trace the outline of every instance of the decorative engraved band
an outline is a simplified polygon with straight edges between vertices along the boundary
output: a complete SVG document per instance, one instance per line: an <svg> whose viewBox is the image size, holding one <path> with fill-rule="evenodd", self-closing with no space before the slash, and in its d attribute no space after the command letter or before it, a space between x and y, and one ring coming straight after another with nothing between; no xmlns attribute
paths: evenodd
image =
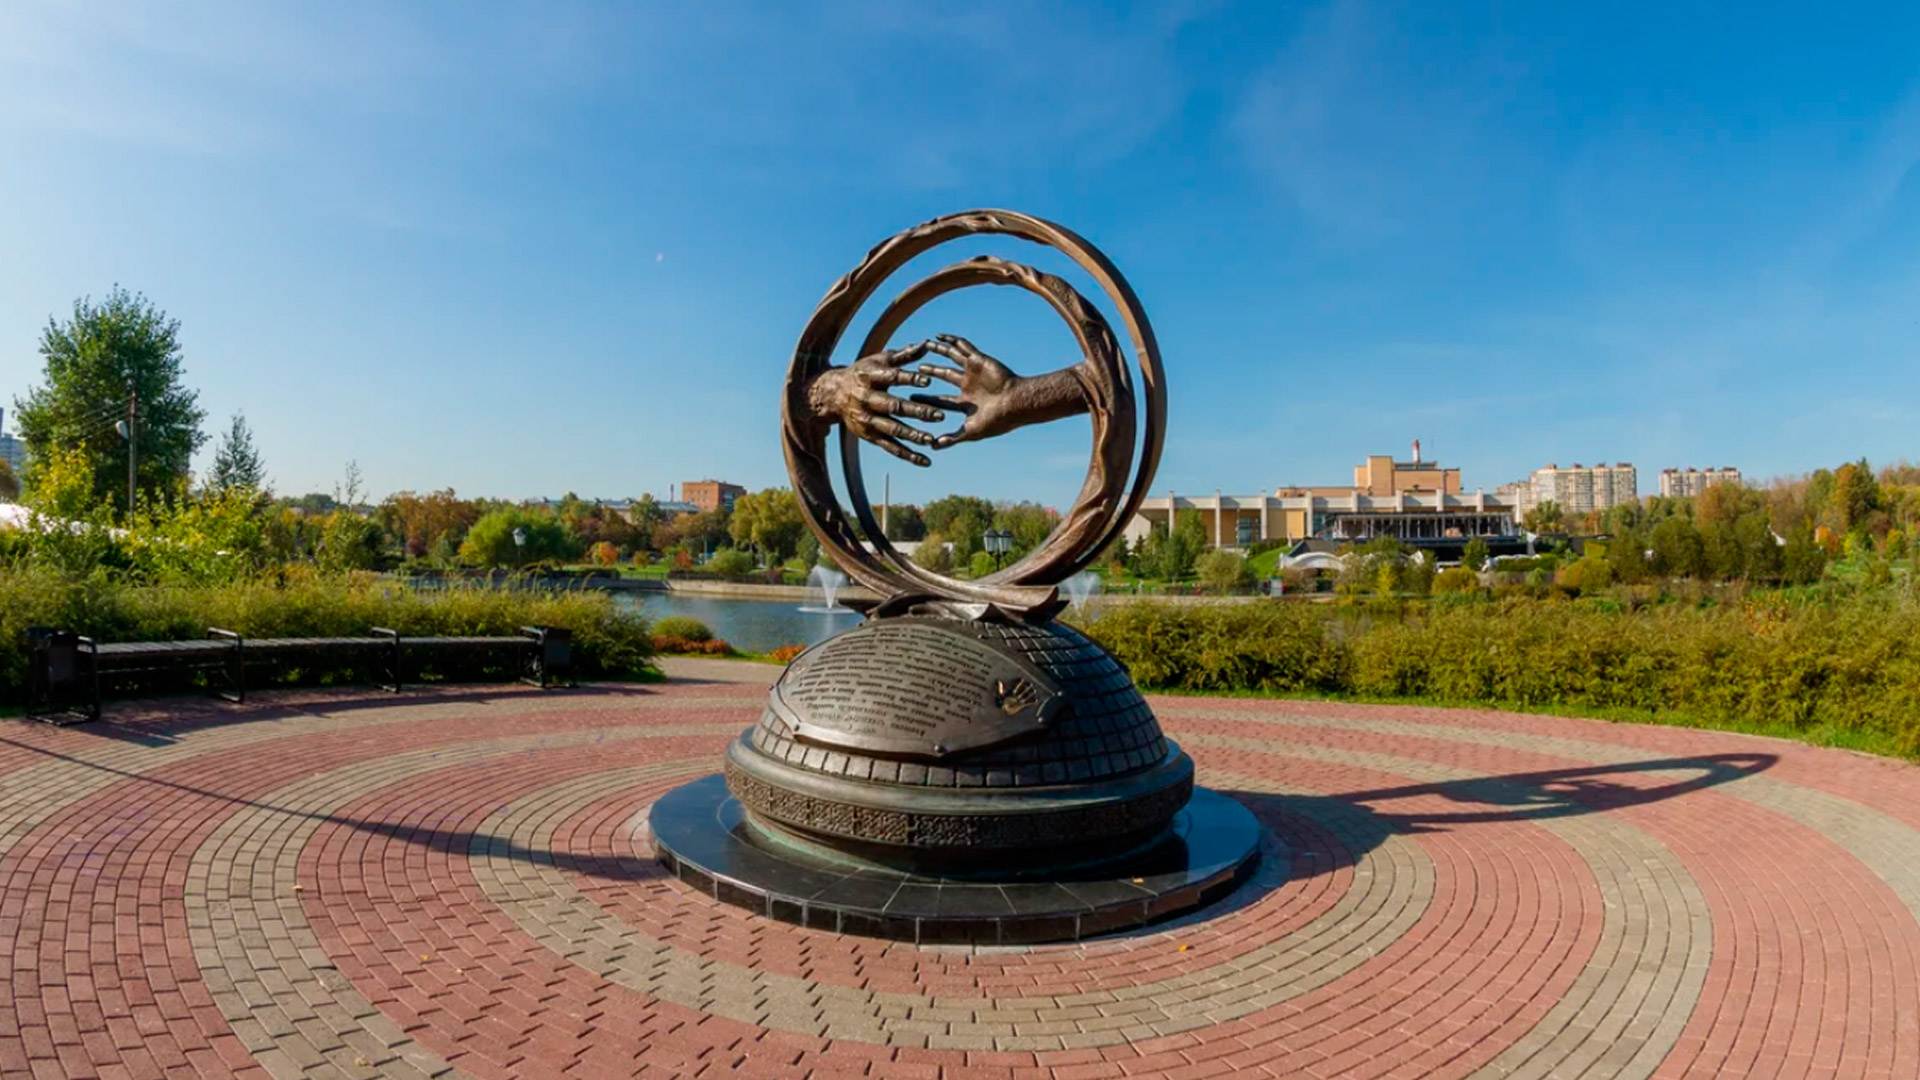
<svg viewBox="0 0 1920 1080"><path fill-rule="evenodd" d="M879 793L875 785L838 784L830 794L770 783L764 773L793 771L763 758L748 765L740 752L746 744L736 742L725 763L728 790L752 813L786 827L822 836L922 850L991 852L1080 846L1148 833L1166 825L1191 797L1194 779L1191 760L1176 747L1161 766L1112 785L1097 785L1052 797L1041 791L943 792L942 798L917 801L940 804L938 809L911 805L875 806L852 800ZM978 799L978 809L962 808Z"/></svg>

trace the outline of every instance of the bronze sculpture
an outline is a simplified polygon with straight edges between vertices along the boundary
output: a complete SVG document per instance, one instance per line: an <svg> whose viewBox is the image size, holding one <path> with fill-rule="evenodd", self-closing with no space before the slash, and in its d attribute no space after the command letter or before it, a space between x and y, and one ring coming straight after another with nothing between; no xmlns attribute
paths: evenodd
<svg viewBox="0 0 1920 1080"><path fill-rule="evenodd" d="M658 854L683 879L727 900L803 925L916 940L1018 941L1081 937L1186 911L1235 886L1253 863L1259 831L1244 808L1194 785L1193 762L1165 735L1125 671L1102 647L1052 617L1064 606L1056 589L1119 536L1149 487L1165 436L1165 385L1157 343L1137 297L1105 255L1068 229L1015 211L981 210L941 217L886 240L829 290L804 329L789 367L783 402L783 446L804 519L850 576L884 598L865 623L802 652L776 681L761 719L729 747L722 778L694 782L658 802L651 815ZM925 467L926 454L1078 414L1090 416L1093 442L1087 477L1074 504L1044 541L1012 565L973 582L932 573L908 560L886 540L863 489L859 442ZM1043 298L1066 322L1083 352L1079 364L1026 377L956 334L893 348L891 338L921 306L948 292L977 285L1013 285ZM896 268L949 239L986 234L1033 241L1065 253L1097 282L1121 316L1135 363L1129 366L1102 312L1060 277L991 255L951 264L913 285L885 308L846 367L828 360L861 305ZM836 427L851 513L836 498L826 448ZM940 434L917 425L959 423Z"/></svg>

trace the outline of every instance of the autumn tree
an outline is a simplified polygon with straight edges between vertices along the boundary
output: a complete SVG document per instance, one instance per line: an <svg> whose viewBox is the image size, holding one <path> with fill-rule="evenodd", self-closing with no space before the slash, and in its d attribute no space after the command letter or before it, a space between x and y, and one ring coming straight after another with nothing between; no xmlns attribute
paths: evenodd
<svg viewBox="0 0 1920 1080"><path fill-rule="evenodd" d="M15 402L20 434L31 453L28 479L59 450L85 449L95 500L126 513L129 446L135 454L137 490L150 495L176 491L189 475L192 456L204 441L196 393L183 385L183 355L178 339L179 324L140 295L115 287L100 304L85 298L76 301L67 321L50 319L40 338L39 352L45 363L45 383ZM115 426L127 419L133 413L132 439L125 437Z"/></svg>
<svg viewBox="0 0 1920 1080"><path fill-rule="evenodd" d="M737 545L752 545L764 553L772 563L784 562L798 550L801 538L807 531L796 495L788 488L769 488L757 493L742 495L735 500L729 525L729 534Z"/></svg>
<svg viewBox="0 0 1920 1080"><path fill-rule="evenodd" d="M460 499L452 487L422 495L407 490L390 495L381 505L380 514L390 531L399 534L408 557L421 558L438 551L448 555L464 540L466 532L480 518L480 507L472 501Z"/></svg>

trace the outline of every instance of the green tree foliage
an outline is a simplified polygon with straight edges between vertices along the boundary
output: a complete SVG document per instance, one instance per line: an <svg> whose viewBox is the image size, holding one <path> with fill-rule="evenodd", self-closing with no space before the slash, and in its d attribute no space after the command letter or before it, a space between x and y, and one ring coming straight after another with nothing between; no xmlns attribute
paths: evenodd
<svg viewBox="0 0 1920 1080"><path fill-rule="evenodd" d="M1013 555L1017 557L1039 546L1054 529L1060 515L1031 501L1002 505L995 509L992 520L993 527L1013 533Z"/></svg>
<svg viewBox="0 0 1920 1080"><path fill-rule="evenodd" d="M887 539L894 541L917 541L923 539L927 532L927 524L920 508L910 504L896 504L888 507L885 524Z"/></svg>
<svg viewBox="0 0 1920 1080"><path fill-rule="evenodd" d="M1217 549L1204 552L1195 562L1200 584L1209 592L1222 595L1232 594L1250 587L1254 582L1254 574L1248 560L1236 553Z"/></svg>
<svg viewBox="0 0 1920 1080"><path fill-rule="evenodd" d="M994 557L986 551L978 551L973 554L969 560L968 575L976 579L988 576L996 570L996 563Z"/></svg>
<svg viewBox="0 0 1920 1080"><path fill-rule="evenodd" d="M985 499L971 496L950 495L926 504L922 509L924 525L929 535L937 533L953 545L953 556L957 559L969 559L973 553L984 548L982 537L994 520L994 506Z"/></svg>
<svg viewBox="0 0 1920 1080"><path fill-rule="evenodd" d="M1688 518L1675 516L1661 521L1655 526L1651 535L1652 565L1654 572L1666 577L1700 577L1706 573L1706 551L1700 532Z"/></svg>
<svg viewBox="0 0 1920 1080"><path fill-rule="evenodd" d="M1605 557L1615 579L1624 583L1633 584L1643 582L1651 575L1651 567L1647 554L1648 538L1636 528L1630 526L1617 530L1606 548Z"/></svg>
<svg viewBox="0 0 1920 1080"><path fill-rule="evenodd" d="M1156 523L1138 545L1133 557L1135 573L1140 577L1161 579L1170 582L1180 581L1192 575L1199 556L1206 549L1204 524L1197 511L1187 510L1176 515L1175 527L1170 533L1163 523Z"/></svg>
<svg viewBox="0 0 1920 1080"><path fill-rule="evenodd" d="M177 323L143 297L115 287L101 303L78 299L67 322L50 319L38 347L45 364L45 383L15 403L20 434L31 452L30 474L59 449L86 447L96 502L114 506L125 516L128 442L116 433L115 423L126 418L130 395L137 395L137 488L147 495L172 493L188 475L192 455L204 441L196 394L182 385L183 367Z"/></svg>
<svg viewBox="0 0 1920 1080"><path fill-rule="evenodd" d="M1465 545L1463 553L1463 565L1472 571L1479 571L1485 569L1490 559L1490 548L1482 538L1474 537Z"/></svg>
<svg viewBox="0 0 1920 1080"><path fill-rule="evenodd" d="M937 532L929 532L918 545L913 554L913 561L923 568L934 572L943 573L951 572L953 564L953 554L945 537Z"/></svg>
<svg viewBox="0 0 1920 1080"><path fill-rule="evenodd" d="M483 567L512 567L540 562L563 562L578 557L578 545L556 517L520 508L503 508L488 512L475 521L458 550L460 562ZM524 549L517 549L513 537L514 528L522 529L525 540Z"/></svg>
<svg viewBox="0 0 1920 1080"><path fill-rule="evenodd" d="M797 496L788 488L770 488L760 492L743 495L736 499L729 524L730 537L739 545L751 544L763 552L774 565L783 562L797 552L802 537L810 532L803 521Z"/></svg>
<svg viewBox="0 0 1920 1080"><path fill-rule="evenodd" d="M1435 576L1431 590L1436 595L1452 595L1476 593L1481 589L1478 575L1473 569L1463 565L1440 570Z"/></svg>
<svg viewBox="0 0 1920 1080"><path fill-rule="evenodd" d="M267 478L264 464L243 414L236 413L218 445L205 485L210 492L237 490L265 493L267 489Z"/></svg>
<svg viewBox="0 0 1920 1080"><path fill-rule="evenodd" d="M1613 568L1609 561L1590 554L1577 560L1559 572L1557 583L1567 590L1580 594L1595 592L1610 586L1615 580Z"/></svg>
<svg viewBox="0 0 1920 1080"><path fill-rule="evenodd" d="M1544 500L1527 511L1523 518L1522 525L1527 531L1536 535L1557 534L1565 531L1566 516L1562 507L1555 500Z"/></svg>

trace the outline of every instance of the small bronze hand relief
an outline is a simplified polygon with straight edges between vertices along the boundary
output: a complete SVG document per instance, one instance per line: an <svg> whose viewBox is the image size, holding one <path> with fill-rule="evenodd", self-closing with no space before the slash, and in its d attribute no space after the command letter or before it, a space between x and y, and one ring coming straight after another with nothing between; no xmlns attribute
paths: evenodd
<svg viewBox="0 0 1920 1080"><path fill-rule="evenodd" d="M1000 436L1022 427L1086 413L1091 408L1091 394L1080 364L1038 376L1023 377L961 336L942 334L931 340L861 358L848 367L831 367L819 373L808 387L807 401L816 421L842 424L860 438L914 465L928 466L931 459L903 444L912 443L937 449ZM958 430L937 436L902 422L897 416L929 423L942 423L950 411L966 417ZM887 392L895 386L928 387L934 377L952 385L951 394L913 394L904 400ZM905 366L930 352L953 362L957 367L927 363L912 371Z"/></svg>

